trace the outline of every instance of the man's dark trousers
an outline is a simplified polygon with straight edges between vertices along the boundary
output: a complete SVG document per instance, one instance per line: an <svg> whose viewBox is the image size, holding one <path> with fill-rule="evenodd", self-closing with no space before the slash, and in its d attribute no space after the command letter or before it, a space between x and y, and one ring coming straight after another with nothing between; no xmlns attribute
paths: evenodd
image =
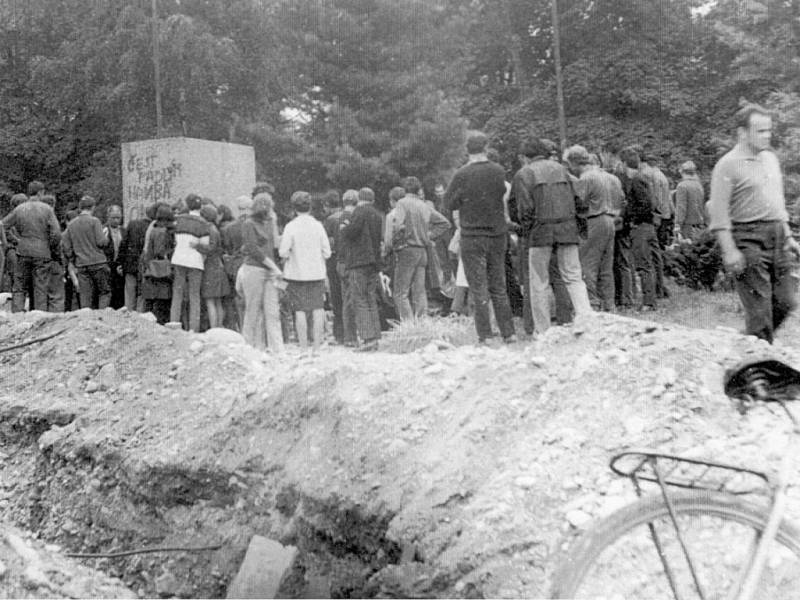
<svg viewBox="0 0 800 600"><path fill-rule="evenodd" d="M363 342L367 343L380 338L380 322L378 308L378 288L379 282L378 270L374 265L351 268L347 270L348 284L352 297L354 306L356 329Z"/></svg>
<svg viewBox="0 0 800 600"><path fill-rule="evenodd" d="M50 258L31 257L18 255L12 285L12 312L20 312L24 310L25 297L28 290L33 289L33 294L30 300L29 309L47 311L48 287L50 279Z"/></svg>
<svg viewBox="0 0 800 600"><path fill-rule="evenodd" d="M745 310L746 332L772 343L775 331L796 306L797 278L795 271L798 264L789 252L784 251L783 247L786 240L783 223L775 221L761 221L752 223L734 224L732 232L737 248L743 253L746 263L745 270L736 278L737 290Z"/></svg>
<svg viewBox="0 0 800 600"><path fill-rule="evenodd" d="M588 236L581 244L580 249L581 266L591 306L595 310L611 311L614 307L614 294L615 296L613 269L615 229L613 216L602 214L587 218Z"/></svg>
<svg viewBox="0 0 800 600"><path fill-rule="evenodd" d="M633 258L636 270L640 277L642 290L642 304L645 306L656 307L656 276L653 258L658 249L658 244L654 225L647 223L641 223L632 227L630 232Z"/></svg>
<svg viewBox="0 0 800 600"><path fill-rule="evenodd" d="M103 309L109 306L111 297L110 274L110 269L107 263L77 267L77 276L79 284L79 292L81 308L96 308ZM95 294L97 297L97 305L94 307L94 300Z"/></svg>
<svg viewBox="0 0 800 600"><path fill-rule="evenodd" d="M505 338L514 334L514 328L510 306L506 291L505 272L505 255L507 239L505 235L497 236L464 236L461 240L461 252L465 273L475 305L475 324L479 340L484 340L492 336L489 307L490 298L494 308L495 315L501 334Z"/></svg>
<svg viewBox="0 0 800 600"><path fill-rule="evenodd" d="M615 305L623 307L631 307L634 303L634 287L632 247L632 243L630 235L627 231L617 231L615 234L614 245L614 254L613 267L614 277Z"/></svg>
<svg viewBox="0 0 800 600"><path fill-rule="evenodd" d="M342 315L343 305L342 286L336 266L338 262L335 255L326 260L326 269L329 285L329 300L331 309L333 313L333 331L334 339L340 344L344 342L343 313Z"/></svg>

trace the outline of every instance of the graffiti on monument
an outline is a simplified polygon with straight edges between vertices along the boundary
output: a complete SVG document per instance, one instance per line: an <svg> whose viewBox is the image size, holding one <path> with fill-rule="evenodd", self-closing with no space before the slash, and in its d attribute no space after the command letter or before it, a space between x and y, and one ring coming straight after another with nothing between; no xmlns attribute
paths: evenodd
<svg viewBox="0 0 800 600"><path fill-rule="evenodd" d="M158 160L159 154L155 152L140 154L132 153L126 162L125 167L128 173L126 189L128 201L133 205L144 206L160 201L172 202L172 185L175 179L181 176L183 168L182 164L173 157L166 166Z"/></svg>

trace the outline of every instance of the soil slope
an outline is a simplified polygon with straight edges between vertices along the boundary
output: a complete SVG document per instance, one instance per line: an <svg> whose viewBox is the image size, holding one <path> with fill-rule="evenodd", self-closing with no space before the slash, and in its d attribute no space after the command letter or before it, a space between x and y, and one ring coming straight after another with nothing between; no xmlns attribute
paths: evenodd
<svg viewBox="0 0 800 600"><path fill-rule="evenodd" d="M414 353L357 355L342 349L327 349L320 358L267 356L217 332L199 335L164 329L141 315L109 311L82 311L65 315L5 315L0 322L2 346L63 330L56 338L0 355L0 449L8 456L0 469L2 517L72 551L103 551L151 546L223 546L218 550L153 554L86 562L120 578L139 594L183 597L223 595L253 533L299 546L301 557L283 588L286 595L461 596L542 597L564 545L573 533L634 497L606 468L609 456L625 448L647 446L764 466L780 452L782 420L760 408L741 418L722 393L723 368L749 353L764 353L767 345L727 330L696 330L602 314L571 327L557 327L535 342L496 349L470 346L440 351L433 345ZM793 356L778 347L771 354Z"/></svg>

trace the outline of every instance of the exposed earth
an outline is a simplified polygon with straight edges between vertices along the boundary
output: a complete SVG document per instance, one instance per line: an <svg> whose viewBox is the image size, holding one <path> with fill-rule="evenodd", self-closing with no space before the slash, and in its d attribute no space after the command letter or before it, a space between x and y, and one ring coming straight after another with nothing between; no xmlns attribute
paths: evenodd
<svg viewBox="0 0 800 600"><path fill-rule="evenodd" d="M298 558L280 592L285 596L384 596L539 597L547 595L552 574L566 541L590 522L634 498L630 485L609 473L607 459L621 449L646 446L761 467L773 466L783 443L781 418L760 407L740 417L722 391L723 369L749 353L770 352L798 364L792 335L784 334L774 348L729 328L703 329L603 314L568 327L554 327L542 338L499 348L432 344L411 354L359 353L328 347L315 359L294 353L280 359L249 348L225 333L193 334L157 326L148 316L107 310L52 315L44 313L0 314L0 348L61 331L56 337L0 354L0 572L0 595L7 597L205 597L224 596L254 533L299 547ZM185 549L112 558L70 559L65 554L136 550L155 546ZM800 516L799 491L793 487L789 516Z"/></svg>

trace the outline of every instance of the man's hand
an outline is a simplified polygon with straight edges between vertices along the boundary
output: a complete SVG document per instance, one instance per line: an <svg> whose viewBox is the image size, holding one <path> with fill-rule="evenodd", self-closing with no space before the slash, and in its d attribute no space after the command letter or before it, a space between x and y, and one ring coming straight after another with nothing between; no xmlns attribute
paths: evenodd
<svg viewBox="0 0 800 600"><path fill-rule="evenodd" d="M800 244L791 236L787 236L783 246L783 250L790 253L794 256L795 260L800 260Z"/></svg>
<svg viewBox="0 0 800 600"><path fill-rule="evenodd" d="M723 254L723 263L726 271L734 275L738 275L742 273L746 266L746 261L743 253L736 248L732 248L727 252Z"/></svg>

